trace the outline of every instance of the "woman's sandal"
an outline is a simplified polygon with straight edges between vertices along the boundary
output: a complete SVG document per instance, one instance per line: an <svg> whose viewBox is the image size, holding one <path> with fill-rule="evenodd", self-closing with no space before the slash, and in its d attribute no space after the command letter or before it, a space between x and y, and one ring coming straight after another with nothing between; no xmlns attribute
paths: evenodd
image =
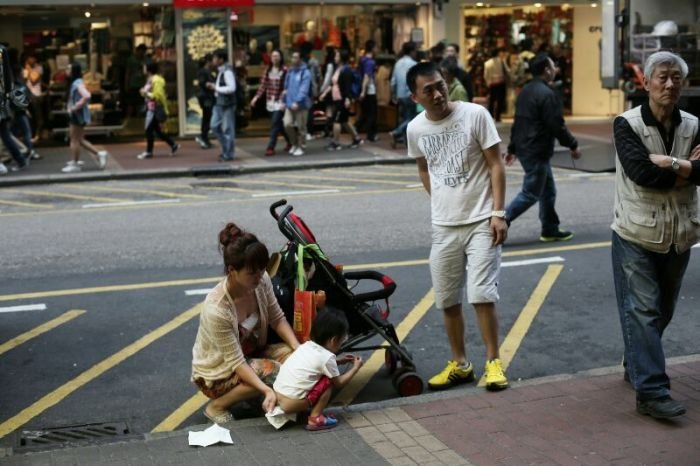
<svg viewBox="0 0 700 466"><path fill-rule="evenodd" d="M317 431L326 430L334 428L338 425L338 420L334 417L329 416L331 415L325 416L323 414L315 417L309 416L307 425L304 427L308 431Z"/></svg>
<svg viewBox="0 0 700 466"><path fill-rule="evenodd" d="M220 425L225 424L232 421L233 417L231 413L227 411L227 412L221 414L215 415L211 415L207 412L205 407L203 411L204 416L216 424Z"/></svg>

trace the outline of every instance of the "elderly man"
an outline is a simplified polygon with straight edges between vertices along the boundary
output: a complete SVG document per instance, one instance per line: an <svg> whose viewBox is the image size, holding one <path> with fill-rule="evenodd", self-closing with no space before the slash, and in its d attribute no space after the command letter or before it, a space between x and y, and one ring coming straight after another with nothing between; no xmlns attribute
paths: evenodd
<svg viewBox="0 0 700 466"><path fill-rule="evenodd" d="M630 381L636 392L636 408L639 413L662 419L675 417L685 413L684 406L670 397L670 380L666 373L662 339L663 333L671 320L692 247L698 239L698 215L696 185L700 182L700 138L698 134L698 118L677 108L682 87L688 73L688 67L682 58L669 52L657 52L648 57L644 70L644 86L649 94L648 102L618 116L614 122L614 139L616 151L616 189L612 241L612 263L619 312L625 348L625 379Z"/></svg>

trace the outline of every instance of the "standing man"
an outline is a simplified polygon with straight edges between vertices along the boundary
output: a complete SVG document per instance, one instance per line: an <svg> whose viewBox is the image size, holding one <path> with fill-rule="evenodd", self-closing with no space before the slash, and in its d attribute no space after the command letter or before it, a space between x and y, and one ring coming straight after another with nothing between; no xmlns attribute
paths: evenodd
<svg viewBox="0 0 700 466"><path fill-rule="evenodd" d="M685 414L685 407L670 397L670 380L665 370L665 357L661 340L664 332L671 320L690 254L690 249L698 240L698 201L696 185L700 184L700 138L697 118L677 108L683 84L688 74L688 66L682 58L669 52L658 52L649 56L644 66L644 86L649 98L647 102L620 115L614 120L614 141L617 154L616 165L616 188L612 240L612 259L615 287L625 349L626 378L636 390L636 410L641 414L663 419Z"/></svg>
<svg viewBox="0 0 700 466"><path fill-rule="evenodd" d="M376 45L373 40L368 40L365 45L365 53L360 62L360 71L362 75L362 89L359 97L362 107L362 118L365 127L367 138L370 142L376 142L379 140L377 136L377 103L375 74L376 70L376 63L374 59L374 50Z"/></svg>
<svg viewBox="0 0 700 466"><path fill-rule="evenodd" d="M406 129L409 122L416 116L416 103L412 100L410 91L406 82L406 76L409 69L416 64L416 44L413 42L405 42L402 47L402 56L395 64L393 69L390 83L392 96L392 100L398 103L400 122L398 126L393 130L389 134L391 141L391 147L395 149L398 141L405 141L406 135Z"/></svg>
<svg viewBox="0 0 700 466"><path fill-rule="evenodd" d="M573 238L573 232L559 230L559 218L555 210L556 190L550 162L554 152L554 138L558 140L562 146L570 148L572 158L577 159L581 156L577 141L567 129L558 99L549 84L555 73L554 62L543 52L530 61L530 67L534 78L524 86L517 99L514 123L511 130L511 138L506 159L506 164L511 165L517 156L525 173L521 192L508 204L506 217L508 225L537 202L539 202L539 216L541 224L540 242L565 241Z"/></svg>
<svg viewBox="0 0 700 466"><path fill-rule="evenodd" d="M445 369L427 382L435 390L474 380L473 366L466 356L462 307L466 264L470 267L466 278L468 301L474 306L487 355L484 372L487 390L499 390L509 387L499 356L498 339L498 325L495 304L499 298L498 292L501 246L507 235L504 206L505 188L505 169L499 150L500 139L492 119L483 107L469 103L448 101L448 86L433 62L416 64L408 73L408 84L413 99L426 109L408 125L408 156L416 158L420 180L431 198L432 242L430 265L436 306L444 311L444 321L452 356Z"/></svg>
<svg viewBox="0 0 700 466"><path fill-rule="evenodd" d="M307 127L308 110L311 105L311 100L309 95L311 82L311 73L308 68L301 58L299 52L296 51L291 54L290 67L285 77L285 81L283 95L283 100L286 108L283 120L286 133L290 139L292 146L289 152L290 155L297 157L304 155L304 151L302 147L305 143L305 138Z"/></svg>
<svg viewBox="0 0 700 466"><path fill-rule="evenodd" d="M228 62L228 52L222 48L214 52L213 65L217 67L218 73L215 83L209 83L209 87L215 91L215 104L213 110L211 122L211 127L219 142L221 147L222 153L219 157L219 161L226 162L234 160L235 142L236 81L233 69Z"/></svg>
<svg viewBox="0 0 700 466"><path fill-rule="evenodd" d="M505 60L505 50L501 48L497 48L492 51L491 58L484 63L484 80L489 89L488 104L489 111L497 123L501 121L501 114L506 112L506 94L507 89L506 82L509 72Z"/></svg>
<svg viewBox="0 0 700 466"><path fill-rule="evenodd" d="M210 126L215 99L214 91L210 85L214 83L213 66L213 54L207 53L200 63L201 67L198 73L198 85L199 91L197 97L202 111L200 135L195 139L202 149L207 149L211 148L211 144L209 140L209 136Z"/></svg>

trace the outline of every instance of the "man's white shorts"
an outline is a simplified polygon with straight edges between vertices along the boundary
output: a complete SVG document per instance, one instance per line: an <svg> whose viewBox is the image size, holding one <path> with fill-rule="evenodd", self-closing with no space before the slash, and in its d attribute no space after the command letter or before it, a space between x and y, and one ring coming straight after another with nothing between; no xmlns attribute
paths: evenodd
<svg viewBox="0 0 700 466"><path fill-rule="evenodd" d="M432 225L432 246L430 256L430 267L435 296L436 307L443 309L461 303L464 291L465 273L467 277L467 299L470 304L499 302L498 283L500 267L501 246L492 247L492 235L489 227L490 219L471 224L456 226L446 226Z"/></svg>

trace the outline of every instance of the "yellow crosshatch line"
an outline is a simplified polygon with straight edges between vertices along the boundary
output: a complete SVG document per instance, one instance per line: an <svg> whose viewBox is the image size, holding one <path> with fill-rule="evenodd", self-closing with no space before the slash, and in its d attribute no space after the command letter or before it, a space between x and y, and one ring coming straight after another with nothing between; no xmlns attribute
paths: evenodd
<svg viewBox="0 0 700 466"><path fill-rule="evenodd" d="M74 392L151 344L184 324L199 314L202 305L198 304L166 323L93 366L46 395L31 405L0 424L0 438L4 437L60 402Z"/></svg>
<svg viewBox="0 0 700 466"><path fill-rule="evenodd" d="M26 202L4 200L0 199L0 204L10 205L15 206L33 208L49 209L53 209L55 207L51 204L42 204Z"/></svg>
<svg viewBox="0 0 700 466"><path fill-rule="evenodd" d="M266 177L259 180L236 180L232 183L251 185L268 185L289 187L298 188L312 188L317 189L320 187L328 187L326 186L320 186L317 184L293 183L276 181L271 180ZM215 186L212 187L204 185L206 186L198 186L199 188L206 189L223 189ZM354 189L354 187L336 187L339 189ZM250 192L256 192L256 190L250 190Z"/></svg>
<svg viewBox="0 0 700 466"><path fill-rule="evenodd" d="M372 171L350 170L343 170L342 174L351 174L367 176L380 177L384 176L389 177L410 178L414 180L418 180L417 169L412 172L400 173L385 171ZM327 169L321 171L323 172L334 173L338 173L338 171Z"/></svg>
<svg viewBox="0 0 700 466"><path fill-rule="evenodd" d="M152 432L166 432L175 430L179 426L188 418L204 406L209 399L199 391L174 411L153 429Z"/></svg>
<svg viewBox="0 0 700 466"><path fill-rule="evenodd" d="M71 199L72 200L85 200L103 202L122 202L129 199L121 199L91 196L87 196L56 192L21 189L9 189L8 192L13 192L33 196L47 197Z"/></svg>
<svg viewBox="0 0 700 466"><path fill-rule="evenodd" d="M0 355L5 353L36 337L53 329L87 312L83 310L70 310L59 316L32 329L0 345Z"/></svg>
<svg viewBox="0 0 700 466"><path fill-rule="evenodd" d="M328 180L331 181L343 181L360 183L383 184L397 185L404 186L406 182L393 181L389 180L366 179L349 177L337 177L322 175L300 174L295 174L290 172L283 174L274 174L266 175L266 177L277 178L299 178L312 180L312 179L324 181Z"/></svg>
<svg viewBox="0 0 700 466"><path fill-rule="evenodd" d="M17 300L67 296L98 293L130 291L148 289L197 285L211 283L216 283L223 278L218 276L200 278L118 285L111 285L95 287L56 290L0 295L0 302L4 302ZM610 242L595 242L582 244L506 251L501 255L505 257L513 257L535 255L557 252L602 248L610 246ZM374 269L381 269L427 265L428 259L360 264L343 266L345 271Z"/></svg>
<svg viewBox="0 0 700 466"><path fill-rule="evenodd" d="M89 191L116 192L123 193L146 194L150 194L163 197L174 198L205 199L207 199L207 196L203 195L169 192L157 190L124 188L97 186L88 186L76 184L71 184L69 185L61 185L65 188Z"/></svg>

